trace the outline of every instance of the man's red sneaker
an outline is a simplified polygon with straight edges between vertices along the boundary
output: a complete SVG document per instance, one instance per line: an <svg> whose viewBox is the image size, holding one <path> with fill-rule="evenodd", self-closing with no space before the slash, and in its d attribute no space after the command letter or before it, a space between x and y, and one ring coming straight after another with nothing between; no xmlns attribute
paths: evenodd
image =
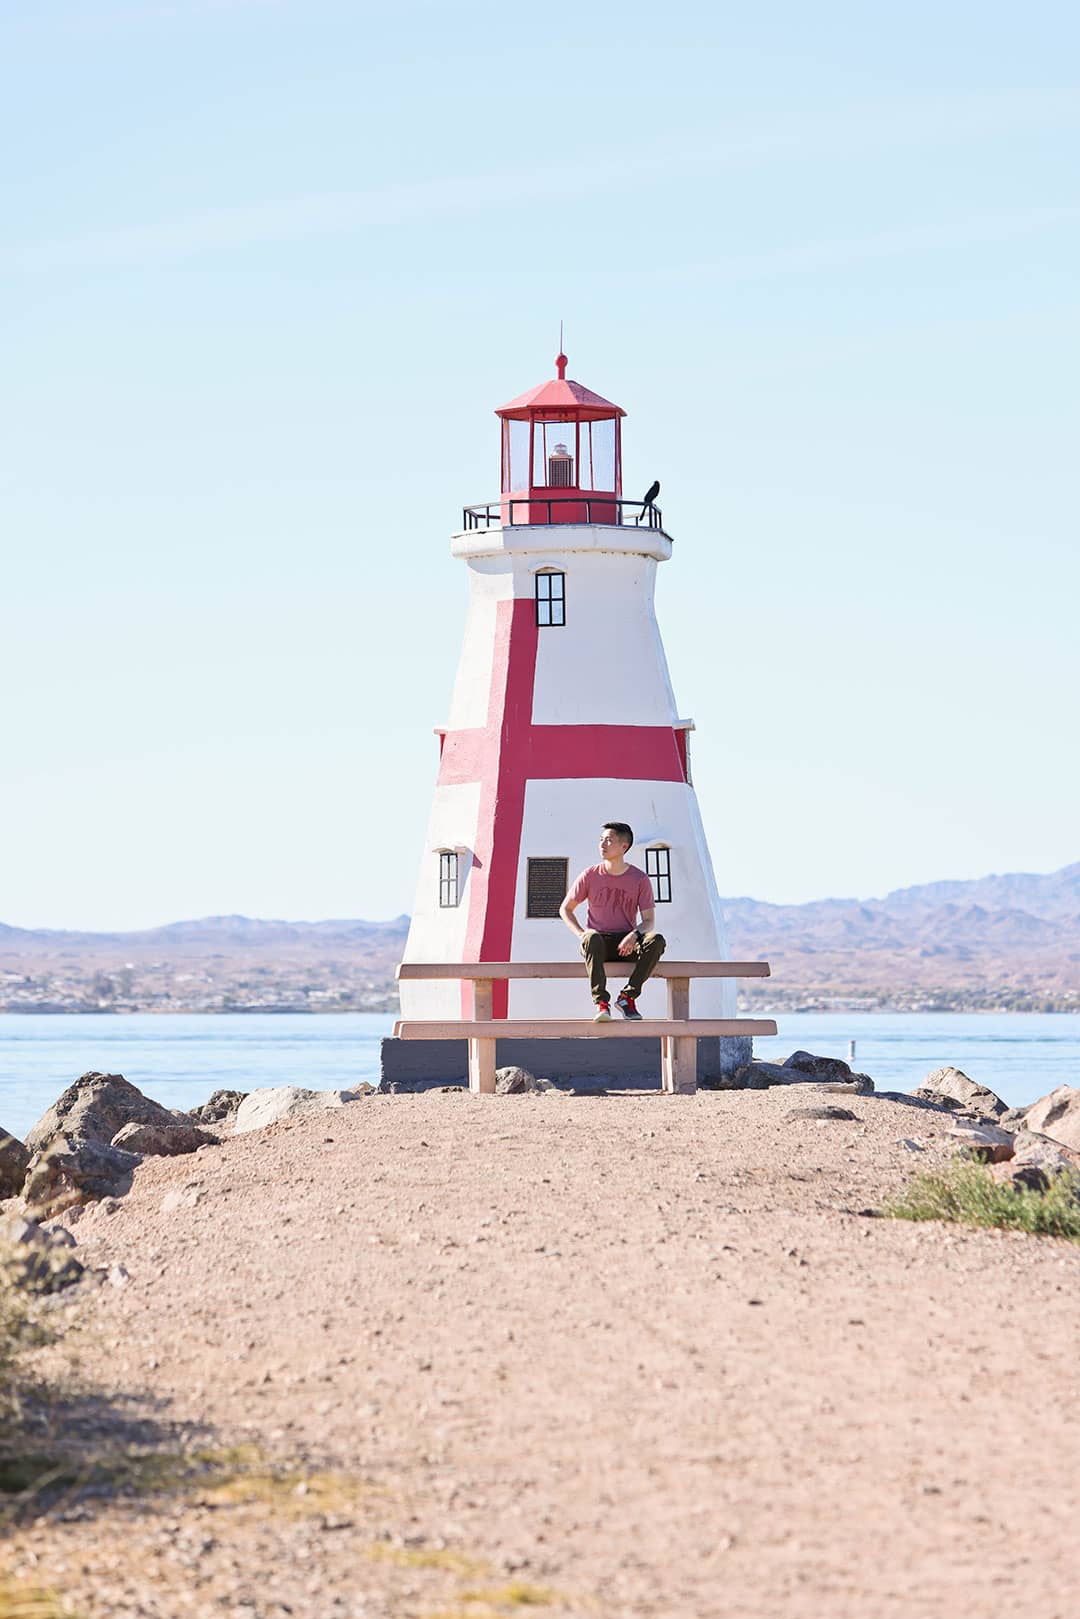
<svg viewBox="0 0 1080 1619"><path fill-rule="evenodd" d="M626 1020L643 1020L636 1006L636 998L624 989L616 998L616 1005Z"/></svg>

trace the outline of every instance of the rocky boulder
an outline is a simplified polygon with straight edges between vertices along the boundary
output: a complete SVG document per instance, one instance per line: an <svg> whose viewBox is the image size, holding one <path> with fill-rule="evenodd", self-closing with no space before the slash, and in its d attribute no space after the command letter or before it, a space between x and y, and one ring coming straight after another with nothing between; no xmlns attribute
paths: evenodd
<svg viewBox="0 0 1080 1619"><path fill-rule="evenodd" d="M786 1123L805 1119L818 1122L847 1121L859 1122L859 1116L849 1109L834 1105L820 1105L792 1108L785 1116Z"/></svg>
<svg viewBox="0 0 1080 1619"><path fill-rule="evenodd" d="M1072 1148L1044 1134L1025 1128L1014 1135L1014 1155L1018 1161L1043 1163L1054 1169L1071 1169L1080 1171L1080 1149Z"/></svg>
<svg viewBox="0 0 1080 1619"><path fill-rule="evenodd" d="M30 1161L22 1195L29 1210L44 1216L56 1214L74 1206L98 1198L122 1195L130 1188L132 1173L141 1161L140 1155L101 1142L91 1141L74 1142L63 1136L54 1136L45 1150L35 1153Z"/></svg>
<svg viewBox="0 0 1080 1619"><path fill-rule="evenodd" d="M75 1145L96 1143L107 1146L124 1126L130 1123L167 1126L176 1123L174 1115L167 1109L146 1096L121 1075L87 1072L68 1087L27 1134L26 1145L31 1153L39 1153L57 1136Z"/></svg>
<svg viewBox="0 0 1080 1619"><path fill-rule="evenodd" d="M722 1088L747 1089L761 1089L784 1085L828 1083L832 1087L841 1087L834 1094L866 1095L873 1092L874 1084L869 1076L853 1073L848 1064L839 1059L815 1057L806 1052L796 1052L782 1064L763 1062L752 1062L737 1070L730 1084ZM805 1059L807 1066L799 1066L795 1058Z"/></svg>
<svg viewBox="0 0 1080 1619"><path fill-rule="evenodd" d="M84 1266L70 1251L75 1245L75 1238L64 1228L44 1229L36 1220L16 1217L0 1224L0 1270L6 1279L15 1285L36 1293L54 1293L78 1282L84 1274Z"/></svg>
<svg viewBox="0 0 1080 1619"><path fill-rule="evenodd" d="M254 1090L247 1095L237 1111L234 1135L265 1127L286 1118L309 1115L324 1109L336 1108L359 1099L361 1092L342 1090L316 1091L295 1086L285 1085Z"/></svg>
<svg viewBox="0 0 1080 1619"><path fill-rule="evenodd" d="M27 1147L0 1127L0 1199L16 1196L21 1190L31 1155Z"/></svg>
<svg viewBox="0 0 1080 1619"><path fill-rule="evenodd" d="M1015 1138L1012 1133L988 1123L976 1124L965 1123L951 1127L947 1133L952 1144L965 1156L974 1158L984 1163L996 1164L1013 1159L1015 1149Z"/></svg>
<svg viewBox="0 0 1080 1619"><path fill-rule="evenodd" d="M718 1088L741 1089L762 1089L793 1082L793 1074L778 1064L755 1061L738 1068L725 1085L723 1077Z"/></svg>
<svg viewBox="0 0 1080 1619"><path fill-rule="evenodd" d="M1080 1088L1062 1084L1026 1109L1023 1116L1023 1127L1027 1130L1037 1132L1067 1147L1080 1151Z"/></svg>
<svg viewBox="0 0 1080 1619"><path fill-rule="evenodd" d="M519 1067L511 1066L495 1070L495 1094L505 1095L533 1093L543 1093L554 1088L550 1081L538 1078L530 1072Z"/></svg>
<svg viewBox="0 0 1080 1619"><path fill-rule="evenodd" d="M132 1122L122 1127L110 1142L113 1147L144 1156L189 1154L202 1147L219 1144L220 1137L189 1121L175 1120L168 1125L139 1123Z"/></svg>
<svg viewBox="0 0 1080 1619"><path fill-rule="evenodd" d="M874 1089L873 1080L867 1075L853 1072L849 1064L841 1059L817 1055L799 1049L790 1055L781 1066L787 1070L792 1070L791 1080L799 1082L807 1079L820 1082L839 1082L857 1085L857 1094L871 1094Z"/></svg>
<svg viewBox="0 0 1080 1619"><path fill-rule="evenodd" d="M918 1099L934 1103L951 1111L961 1112L998 1124L1009 1111L1004 1101L988 1088L971 1079L959 1069L949 1066L934 1071L927 1076L922 1085L912 1093Z"/></svg>
<svg viewBox="0 0 1080 1619"><path fill-rule="evenodd" d="M991 1169L995 1179L1019 1188L1043 1191L1048 1189L1056 1177L1064 1173L1076 1177L1076 1184L1080 1189L1080 1152L1068 1148L1044 1135L1024 1130L1014 1136L1014 1155L1009 1161L995 1164Z"/></svg>
<svg viewBox="0 0 1080 1619"><path fill-rule="evenodd" d="M214 1092L206 1103L190 1110L189 1116L196 1124L204 1126L223 1125L227 1126L233 1123L238 1109L249 1093L233 1090L221 1089Z"/></svg>

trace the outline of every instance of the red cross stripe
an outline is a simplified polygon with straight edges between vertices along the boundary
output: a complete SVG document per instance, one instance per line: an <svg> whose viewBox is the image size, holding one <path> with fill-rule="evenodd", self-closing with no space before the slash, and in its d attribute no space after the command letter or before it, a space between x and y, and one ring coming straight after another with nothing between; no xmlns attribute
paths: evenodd
<svg viewBox="0 0 1080 1619"><path fill-rule="evenodd" d="M442 739L438 785L481 782L481 791L463 960L509 961L526 786L528 780L594 778L686 782L685 732L666 726L600 725L535 725L532 720L537 648L534 600L523 598L498 603L487 724L482 728L447 732ZM508 985L504 980L493 985L493 1016L507 1017ZM471 1016L471 985L462 985L463 1016Z"/></svg>

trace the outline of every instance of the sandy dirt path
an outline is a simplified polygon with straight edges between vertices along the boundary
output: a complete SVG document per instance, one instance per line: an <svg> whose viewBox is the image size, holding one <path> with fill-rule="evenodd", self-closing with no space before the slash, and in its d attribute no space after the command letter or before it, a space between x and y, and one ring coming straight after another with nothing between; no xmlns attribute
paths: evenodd
<svg viewBox="0 0 1080 1619"><path fill-rule="evenodd" d="M823 1123L787 1117L794 1107L838 1101L800 1087L756 1093L472 1098L464 1094L376 1097L179 1159L147 1161L116 1213L93 1212L75 1227L86 1263L126 1266L130 1282L100 1288L78 1307L84 1372L128 1411L199 1429L211 1448L247 1441L295 1466L301 1492L206 1491L152 1502L101 1498L19 1530L8 1549L11 1566L68 1591L86 1619L123 1615L476 1619L525 1612L631 1619L975 1619L1030 1608L1057 1619L1080 1612L1078 1250L1060 1242L874 1219L864 1212L949 1151L946 1117L882 1098L842 1098L857 1120Z"/></svg>

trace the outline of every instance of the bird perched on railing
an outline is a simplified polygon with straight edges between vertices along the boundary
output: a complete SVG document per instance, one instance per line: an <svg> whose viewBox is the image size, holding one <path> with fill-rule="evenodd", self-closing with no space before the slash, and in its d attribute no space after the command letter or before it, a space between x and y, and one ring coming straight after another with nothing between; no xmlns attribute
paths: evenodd
<svg viewBox="0 0 1080 1619"><path fill-rule="evenodd" d="M635 522L640 523L641 520L652 507L660 491L660 484L659 480L655 480L649 488L645 495L642 505L642 509Z"/></svg>

